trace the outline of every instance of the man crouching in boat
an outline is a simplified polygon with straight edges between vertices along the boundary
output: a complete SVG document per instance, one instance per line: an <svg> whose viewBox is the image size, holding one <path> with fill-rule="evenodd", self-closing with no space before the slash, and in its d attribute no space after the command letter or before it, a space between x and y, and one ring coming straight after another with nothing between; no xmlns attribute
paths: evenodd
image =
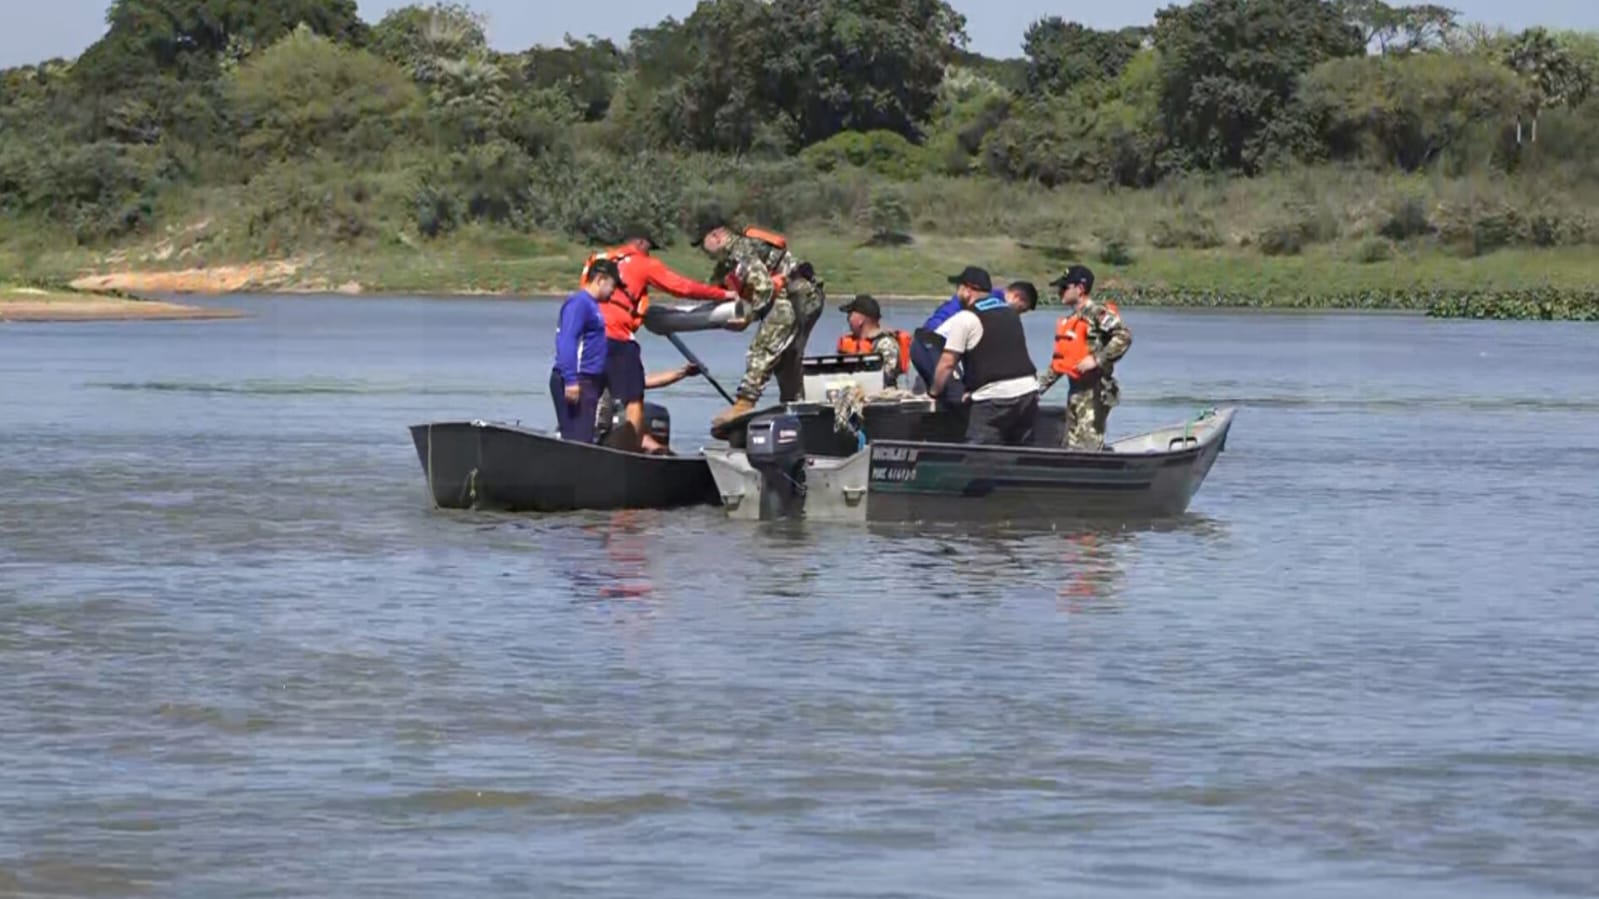
<svg viewBox="0 0 1599 899"><path fill-rule="evenodd" d="M626 421L618 416L615 402L608 390L603 390L599 401L595 425L597 443L613 448L624 448L622 442ZM645 380L646 393L667 387L700 373L701 369L692 362L677 368L648 375ZM658 435L652 424L646 427L641 435L640 452L650 455L672 455L667 441Z"/></svg>
<svg viewBox="0 0 1599 899"><path fill-rule="evenodd" d="M644 395L648 385L637 335L649 308L651 287L687 299L723 301L737 300L737 293L699 282L676 273L650 252L659 244L648 228L633 225L624 231L624 243L591 256L589 264L600 258L614 262L622 280L610 300L602 301L601 310L606 322L606 335L609 342L605 382L611 398L625 406L625 425L612 438L612 444L621 450L636 451L649 448L644 425Z"/></svg>
<svg viewBox="0 0 1599 899"><path fill-rule="evenodd" d="M1130 348L1133 337L1114 303L1101 303L1091 296L1094 283L1093 271L1076 264L1051 285L1060 289L1062 302L1070 313L1058 322L1051 367L1039 377L1039 393L1044 393L1064 376L1070 381L1064 446L1069 449L1094 451L1103 450L1108 414L1119 403L1119 386L1114 377L1114 366Z"/></svg>
<svg viewBox="0 0 1599 899"><path fill-rule="evenodd" d="M561 307L555 337L555 358L550 380L550 389L555 408L558 431L563 440L584 443L593 443L595 415L607 364L606 328L600 305L608 300L620 282L620 274L615 263L606 259L592 261L588 267L584 286L568 297Z"/></svg>
<svg viewBox="0 0 1599 899"><path fill-rule="evenodd" d="M942 324L937 332L944 345L928 394L939 397L954 376L957 363L964 366L965 401L970 405L966 442L974 444L1021 446L1031 444L1038 410L1038 386L1036 369L1028 352L1020 312L1006 300L993 297L990 275L984 269L969 267L949 280L958 285L963 309Z"/></svg>

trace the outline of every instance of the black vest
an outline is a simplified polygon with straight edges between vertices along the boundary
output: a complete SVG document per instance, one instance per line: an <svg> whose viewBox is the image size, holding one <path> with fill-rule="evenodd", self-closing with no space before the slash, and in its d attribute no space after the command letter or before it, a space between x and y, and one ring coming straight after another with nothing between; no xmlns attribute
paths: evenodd
<svg viewBox="0 0 1599 899"><path fill-rule="evenodd" d="M968 392L974 392L992 383L1024 377L1036 377L1036 369L1029 356L1025 334L1019 314L1004 300L990 297L980 301L969 310L977 315L983 327L982 337L977 346L969 350L962 359L964 370L963 381Z"/></svg>

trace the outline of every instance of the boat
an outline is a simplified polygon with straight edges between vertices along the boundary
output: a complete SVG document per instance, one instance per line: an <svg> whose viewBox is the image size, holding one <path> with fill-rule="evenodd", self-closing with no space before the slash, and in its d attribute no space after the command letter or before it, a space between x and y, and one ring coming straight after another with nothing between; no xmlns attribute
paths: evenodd
<svg viewBox="0 0 1599 899"><path fill-rule="evenodd" d="M957 423L964 433L963 415L938 410L933 400L924 399L867 405L857 447L845 452L839 439L824 447L818 440L820 411L797 404L763 411L749 422L742 437L704 450L728 516L740 520L767 520L798 517L821 521L1055 523L1110 518L1133 520L1173 517L1185 513L1225 446L1236 409L1208 409L1196 418L1110 443L1103 452L1060 448L1065 409L1041 407L1034 446L1016 447L967 445L955 436Z"/></svg>
<svg viewBox="0 0 1599 899"><path fill-rule="evenodd" d="M414 425L410 430L434 502L439 508L548 513L587 510L666 509L719 504L721 497L703 455L665 455L628 452L600 444L577 443L514 424L475 420Z"/></svg>

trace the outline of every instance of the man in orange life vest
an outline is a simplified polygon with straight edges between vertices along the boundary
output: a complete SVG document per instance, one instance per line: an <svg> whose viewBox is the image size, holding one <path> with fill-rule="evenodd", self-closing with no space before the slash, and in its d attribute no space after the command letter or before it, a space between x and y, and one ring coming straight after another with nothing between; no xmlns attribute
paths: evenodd
<svg viewBox="0 0 1599 899"><path fill-rule="evenodd" d="M905 373L909 364L910 336L904 332L887 330L881 327L882 312L879 303L871 296L862 294L838 308L848 315L850 333L840 338L837 349L839 353L849 355L878 354L883 358L884 387L896 387L901 374Z"/></svg>
<svg viewBox="0 0 1599 899"><path fill-rule="evenodd" d="M608 342L605 384L612 401L624 405L626 423L614 440L619 449L639 451L645 432L644 413L645 373L636 333L642 324L649 305L649 289L654 287L674 296L695 300L726 301L739 298L733 291L699 282L678 274L650 253L659 243L645 227L633 227L626 230L624 243L591 256L590 263L601 258L615 262L622 279L609 301L601 304ZM588 268L586 264L584 279L586 283Z"/></svg>
<svg viewBox="0 0 1599 899"><path fill-rule="evenodd" d="M1072 450L1103 450L1108 412L1119 403L1119 386L1113 374L1115 364L1124 356L1132 344L1133 336L1114 303L1101 303L1091 297L1095 277L1087 267L1075 265L1051 285L1060 289L1062 302L1071 312L1058 322L1053 356L1050 368L1039 377L1039 393L1043 394L1064 376L1070 383L1064 446Z"/></svg>

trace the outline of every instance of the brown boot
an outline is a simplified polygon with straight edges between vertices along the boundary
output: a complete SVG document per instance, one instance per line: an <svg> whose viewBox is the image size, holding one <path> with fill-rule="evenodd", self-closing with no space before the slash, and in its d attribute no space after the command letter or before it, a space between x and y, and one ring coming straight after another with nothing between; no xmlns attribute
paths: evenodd
<svg viewBox="0 0 1599 899"><path fill-rule="evenodd" d="M733 422L755 410L755 406L753 401L740 397L733 405L714 418L711 423L711 435L719 439L725 438Z"/></svg>

